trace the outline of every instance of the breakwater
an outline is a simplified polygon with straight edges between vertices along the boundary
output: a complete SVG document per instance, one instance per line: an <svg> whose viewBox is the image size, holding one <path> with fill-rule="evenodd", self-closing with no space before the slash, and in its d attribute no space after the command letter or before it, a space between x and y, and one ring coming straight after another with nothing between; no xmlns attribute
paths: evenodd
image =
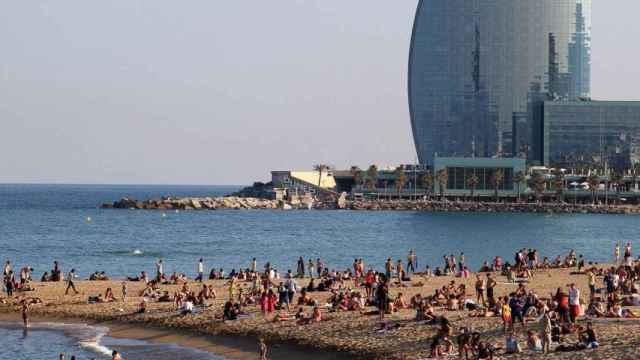
<svg viewBox="0 0 640 360"><path fill-rule="evenodd" d="M112 203L104 203L101 208L130 209L167 210L173 209L188 210L217 210L240 209L284 209L289 210L302 209L372 211L404 211L482 213L548 213L603 214L640 214L640 206L626 205L606 205L576 204L549 202L539 203L485 202L451 201L397 200L348 200L343 196L335 199L305 202L295 201L291 202L280 200L229 196L225 197L201 197L167 198L147 200L142 201L129 198L124 198Z"/></svg>

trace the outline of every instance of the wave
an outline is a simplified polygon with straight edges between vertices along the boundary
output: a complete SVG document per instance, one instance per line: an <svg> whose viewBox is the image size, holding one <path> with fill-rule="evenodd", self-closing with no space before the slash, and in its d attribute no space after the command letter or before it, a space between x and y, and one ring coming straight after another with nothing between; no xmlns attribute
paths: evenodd
<svg viewBox="0 0 640 360"><path fill-rule="evenodd" d="M102 344L102 339L108 332L108 327L95 326L84 324L49 322L33 322L29 324L28 331L56 331L61 332L66 336L75 340L79 346L91 352L107 356L111 356L113 350ZM19 322L0 321L0 327L12 330L24 330L23 324Z"/></svg>

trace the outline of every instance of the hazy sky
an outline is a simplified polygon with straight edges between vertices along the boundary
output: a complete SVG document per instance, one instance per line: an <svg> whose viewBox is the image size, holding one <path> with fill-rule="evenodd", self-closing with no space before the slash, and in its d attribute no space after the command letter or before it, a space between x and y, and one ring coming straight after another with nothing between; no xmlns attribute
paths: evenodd
<svg viewBox="0 0 640 360"><path fill-rule="evenodd" d="M415 161L406 98L407 55L416 0L346 0L210 1L129 0L97 1L75 0L27 1L1 0L0 30L0 182L219 184L242 184L269 179L269 169L309 168L319 162L345 167L354 164L364 167L373 162L384 165ZM640 100L640 68L638 64L640 27L637 22L640 4L639 0L593 0L593 98Z"/></svg>

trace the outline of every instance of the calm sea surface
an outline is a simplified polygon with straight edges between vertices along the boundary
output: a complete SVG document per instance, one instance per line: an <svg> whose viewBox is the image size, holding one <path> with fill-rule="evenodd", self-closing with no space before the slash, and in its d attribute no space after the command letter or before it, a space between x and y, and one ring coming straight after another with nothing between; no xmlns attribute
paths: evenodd
<svg viewBox="0 0 640 360"><path fill-rule="evenodd" d="M539 248L542 256L554 256L574 249L592 261L609 261L613 252L613 243L631 241L635 249L639 247L640 218L632 216L600 215L474 214L440 214L409 212L296 211L266 210L169 211L98 209L100 203L113 201L125 196L142 199L171 195L218 196L230 193L240 187L192 186L0 185L0 261L11 260L15 268L28 265L34 268L36 277L51 269L53 260L59 260L65 273L73 266L82 278L95 271L104 271L111 277L133 276L143 270L154 273L156 259L164 258L166 272L178 271L193 276L198 258L204 258L206 267L224 268L227 272L233 268L248 267L252 257L256 257L260 265L269 260L282 272L295 267L297 258L321 257L330 268L343 269L349 267L355 257L363 257L366 263L381 268L387 257L405 259L409 249L416 249L420 266L441 266L442 254L466 254L467 262L474 270L484 261L500 255L510 260L515 249L523 247ZM58 330L44 330L58 335L22 337L22 330L0 329L0 343L10 342L13 349L55 349L41 343L60 335L72 344L77 343ZM50 355L32 353L24 359L51 359ZM14 355L5 358L5 351L0 351L0 359L16 359ZM7 349L7 344L2 344L0 348Z"/></svg>

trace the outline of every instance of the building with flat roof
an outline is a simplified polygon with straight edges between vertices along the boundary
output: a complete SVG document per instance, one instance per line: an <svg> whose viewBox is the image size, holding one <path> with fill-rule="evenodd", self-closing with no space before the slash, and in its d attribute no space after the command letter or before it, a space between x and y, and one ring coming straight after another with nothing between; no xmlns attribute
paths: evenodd
<svg viewBox="0 0 640 360"><path fill-rule="evenodd" d="M542 105L540 127L537 131L540 154L537 155L545 165L575 168L581 165L592 166L597 165L603 168L611 168L623 171L631 168L640 162L640 101L545 101Z"/></svg>
<svg viewBox="0 0 640 360"><path fill-rule="evenodd" d="M437 180L438 174L441 170L446 170L447 178L446 189L446 193L450 195L465 195L470 193L471 189L468 179L475 175L477 181L473 191L479 195L493 194L495 190L494 181L494 177L499 170L502 174L502 180L499 182L498 191L501 196L515 194L517 190L524 190L526 184L520 184L521 188L519 189L515 180L518 173L522 173L523 177L526 173L526 160L519 158L468 158L446 157L435 157L433 161L434 190L437 194L440 190L440 182Z"/></svg>
<svg viewBox="0 0 640 360"><path fill-rule="evenodd" d="M530 131L536 109L535 105L549 99L571 100L590 96L591 52L591 0L421 0L418 5L414 23L409 59L408 88L411 123L417 153L421 163L431 165L435 156L474 157L517 157L528 152L533 135ZM514 127L519 127L518 141L514 142Z"/></svg>

